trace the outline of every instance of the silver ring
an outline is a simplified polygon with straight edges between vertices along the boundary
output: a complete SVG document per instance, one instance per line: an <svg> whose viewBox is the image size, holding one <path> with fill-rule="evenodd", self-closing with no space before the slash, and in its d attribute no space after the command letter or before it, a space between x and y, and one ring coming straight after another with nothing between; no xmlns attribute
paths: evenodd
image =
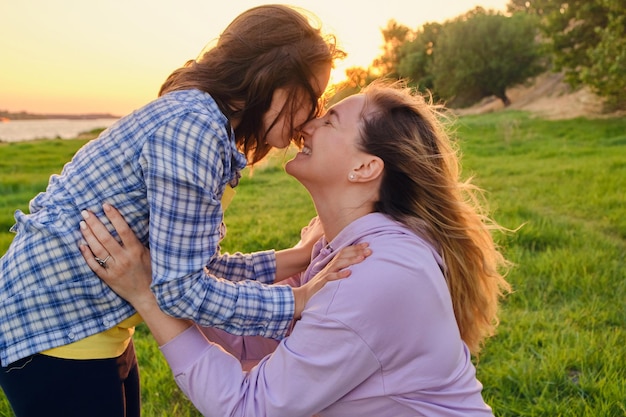
<svg viewBox="0 0 626 417"><path fill-rule="evenodd" d="M107 267L106 263L110 258L112 256L108 255L105 259L102 259L96 256L94 256L94 258L98 264L102 267L106 269Z"/></svg>

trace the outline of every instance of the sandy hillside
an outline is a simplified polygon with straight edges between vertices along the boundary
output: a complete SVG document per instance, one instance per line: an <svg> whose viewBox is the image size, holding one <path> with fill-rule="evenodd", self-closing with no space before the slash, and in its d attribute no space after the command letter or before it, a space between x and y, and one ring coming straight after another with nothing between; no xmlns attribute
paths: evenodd
<svg viewBox="0 0 626 417"><path fill-rule="evenodd" d="M579 117L599 117L610 116L602 113L602 101L586 87L574 90L563 81L563 74L557 73L545 73L532 80L525 86L518 86L507 90L507 94L511 101L510 109L522 110L532 112L542 117L553 119L565 119ZM484 98L480 103L469 108L454 110L460 115L481 114L500 110L504 108L502 102L494 97Z"/></svg>

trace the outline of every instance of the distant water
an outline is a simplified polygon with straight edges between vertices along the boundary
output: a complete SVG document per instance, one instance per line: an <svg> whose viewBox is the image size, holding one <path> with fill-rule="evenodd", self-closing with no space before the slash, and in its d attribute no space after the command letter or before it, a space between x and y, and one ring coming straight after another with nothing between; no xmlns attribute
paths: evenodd
<svg viewBox="0 0 626 417"><path fill-rule="evenodd" d="M0 141L9 142L13 142L37 139L53 139L57 138L68 139L76 138L80 133L87 132L95 129L108 127L119 119L111 118L104 118L100 119L49 119L27 120L11 120L7 122L0 122Z"/></svg>

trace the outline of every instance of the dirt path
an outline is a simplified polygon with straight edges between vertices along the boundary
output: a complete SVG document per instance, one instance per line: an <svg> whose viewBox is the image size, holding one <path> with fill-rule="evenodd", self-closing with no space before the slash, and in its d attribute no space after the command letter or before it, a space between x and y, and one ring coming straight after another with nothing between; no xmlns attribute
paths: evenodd
<svg viewBox="0 0 626 417"><path fill-rule="evenodd" d="M608 115L602 112L602 100L587 87L576 90L572 90L563 80L563 74L557 73L545 73L532 80L527 86L520 86L509 89L507 93L512 103L508 108L513 109L528 111L549 119L566 119L578 117L603 117L620 116L616 114ZM485 99L470 108L454 110L458 115L480 114L497 111L504 108L501 101L493 96Z"/></svg>

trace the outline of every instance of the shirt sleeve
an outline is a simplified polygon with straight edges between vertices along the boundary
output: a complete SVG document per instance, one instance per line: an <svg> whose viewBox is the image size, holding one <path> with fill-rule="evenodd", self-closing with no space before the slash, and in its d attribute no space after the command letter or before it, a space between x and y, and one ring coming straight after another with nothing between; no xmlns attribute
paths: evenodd
<svg viewBox="0 0 626 417"><path fill-rule="evenodd" d="M279 341L259 336L236 336L218 329L205 327L198 327L208 340L219 345L226 351L240 361L242 368L247 371L259 363L259 361L276 349Z"/></svg>
<svg viewBox="0 0 626 417"><path fill-rule="evenodd" d="M269 250L245 254L238 252L232 254L224 253L214 256L206 266L207 272L216 276L225 278L231 281L252 280L256 280L263 283L271 284L275 281L276 263L275 250Z"/></svg>
<svg viewBox="0 0 626 417"><path fill-rule="evenodd" d="M204 268L218 252L223 216L220 201L224 188L233 175L236 151L226 130L208 115L196 113L188 113L174 118L161 126L145 144L142 154L142 166L150 212L150 245L153 269L153 290L162 310L175 317L190 319L204 326L213 326L235 334L261 335L266 337L279 338L284 336L293 317L294 309L293 293L288 286L265 286L258 282L243 281L233 282L205 273ZM256 263L251 271L258 272ZM265 259L252 257L252 261Z"/></svg>
<svg viewBox="0 0 626 417"><path fill-rule="evenodd" d="M192 327L165 345L161 349L171 367L178 385L204 416L276 416L309 417L334 403L380 369L378 361L364 341L350 329L339 322L312 313L298 322L292 334L281 342L274 353L266 357L249 372L244 372L236 359L220 347L207 341L196 327ZM328 340L332 340L332 349L328 345Z"/></svg>

